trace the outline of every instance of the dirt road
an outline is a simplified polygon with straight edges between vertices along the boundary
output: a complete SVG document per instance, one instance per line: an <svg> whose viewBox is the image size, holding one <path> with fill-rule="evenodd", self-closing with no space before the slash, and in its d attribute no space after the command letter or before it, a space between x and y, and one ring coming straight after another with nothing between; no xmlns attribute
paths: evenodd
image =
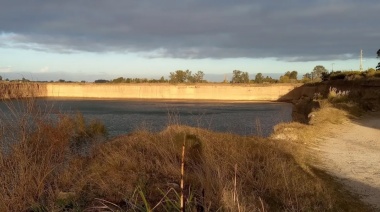
<svg viewBox="0 0 380 212"><path fill-rule="evenodd" d="M345 123L341 125L334 125L335 129L331 129L332 134L322 139L317 148L320 154L321 162L323 168L333 175L341 179L344 184L353 192L359 194L364 201L373 205L380 210L380 112L373 112L367 114L359 119Z"/></svg>

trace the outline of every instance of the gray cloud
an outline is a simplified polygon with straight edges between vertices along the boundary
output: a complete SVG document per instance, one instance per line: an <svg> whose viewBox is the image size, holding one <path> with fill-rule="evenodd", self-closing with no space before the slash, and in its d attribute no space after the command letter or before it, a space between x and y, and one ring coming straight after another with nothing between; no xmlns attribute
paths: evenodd
<svg viewBox="0 0 380 212"><path fill-rule="evenodd" d="M376 0L355 1L351 0L312 0L308 1L294 0L281 2L268 0L244 1L229 1L225 0L211 1L191 0L175 1L171 0L151 1L146 0L134 1L110 0L51 1L33 0L26 1L16 0L0 0L0 33L0 46L4 46L67 53L79 51L98 52L136 52L149 57L196 58L234 58L238 57L257 58L271 57L287 61L302 61L348 59L355 57L360 48L375 55L380 34L378 27L378 11L380 11L380 2Z"/></svg>

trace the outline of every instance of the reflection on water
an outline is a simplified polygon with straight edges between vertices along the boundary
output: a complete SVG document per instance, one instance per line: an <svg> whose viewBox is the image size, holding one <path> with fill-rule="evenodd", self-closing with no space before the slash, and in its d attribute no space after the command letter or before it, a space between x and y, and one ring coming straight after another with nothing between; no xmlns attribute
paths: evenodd
<svg viewBox="0 0 380 212"><path fill-rule="evenodd" d="M245 135L259 135L267 136L272 132L273 126L280 122L286 122L291 121L291 105L284 103L252 103L242 102L238 103L226 102L166 101L114 100L69 99L38 99L37 104L47 108L52 113L60 113L73 114L80 112L88 119L99 119L105 124L111 136L129 133L140 128L146 128L150 130L157 131L161 130L171 124L180 124L209 129L222 132L230 132ZM46 107L46 104L52 106Z"/></svg>

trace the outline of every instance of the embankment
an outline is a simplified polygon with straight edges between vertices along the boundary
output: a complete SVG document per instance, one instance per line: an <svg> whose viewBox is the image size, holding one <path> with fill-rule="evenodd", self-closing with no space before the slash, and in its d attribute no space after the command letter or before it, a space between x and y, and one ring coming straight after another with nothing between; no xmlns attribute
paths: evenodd
<svg viewBox="0 0 380 212"><path fill-rule="evenodd" d="M209 100L246 101L290 101L295 98L291 91L302 85L299 84L254 85L208 84L185 85L185 84L172 85L168 84L95 84L89 83L85 84L75 83L1 83L1 98L31 97L29 96L42 97L80 98L110 98L133 99L171 99L194 100Z"/></svg>
<svg viewBox="0 0 380 212"><path fill-rule="evenodd" d="M306 84L297 87L285 96L288 97L292 97L291 101L293 104L293 120L304 123L308 122L308 115L313 109L321 107L316 99L324 99L328 98L332 95L338 96L340 100L348 100L356 104L365 111L380 111L380 80L371 79L373 80L335 80L311 84ZM349 111L351 108L345 108L343 103L341 108ZM280 98L279 101L289 101L289 99L285 99ZM335 105L339 108L339 103Z"/></svg>

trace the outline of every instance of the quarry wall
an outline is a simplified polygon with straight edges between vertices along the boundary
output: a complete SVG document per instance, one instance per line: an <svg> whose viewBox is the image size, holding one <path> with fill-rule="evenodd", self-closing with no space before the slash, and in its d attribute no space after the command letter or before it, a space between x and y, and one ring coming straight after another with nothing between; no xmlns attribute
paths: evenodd
<svg viewBox="0 0 380 212"><path fill-rule="evenodd" d="M294 96L291 91L300 86L300 84L255 85L212 84L202 84L192 85L180 84L176 85L168 84L105 84L83 83L0 83L0 98L35 97L51 97L74 98L110 98L133 99L171 99L194 100L224 100L263 101L292 100Z"/></svg>
<svg viewBox="0 0 380 212"><path fill-rule="evenodd" d="M89 83L85 84L55 83L48 83L46 86L46 97L66 97L89 98L112 98L135 99L171 99L194 100L233 100L256 101L265 101L290 100L294 97L287 95L301 84L286 84L253 86L245 85L204 84L190 85L181 84L177 85L165 84L95 84Z"/></svg>

